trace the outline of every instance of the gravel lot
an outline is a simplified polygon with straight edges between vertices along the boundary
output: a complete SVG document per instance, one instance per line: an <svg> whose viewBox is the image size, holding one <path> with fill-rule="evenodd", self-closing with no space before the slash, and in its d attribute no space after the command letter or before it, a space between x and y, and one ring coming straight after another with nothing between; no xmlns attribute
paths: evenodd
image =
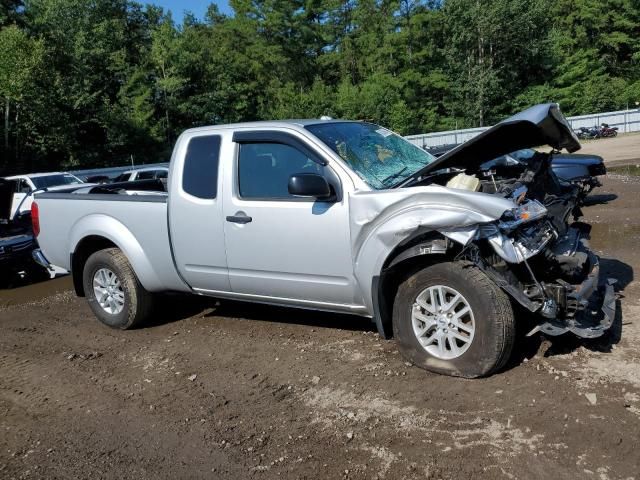
<svg viewBox="0 0 640 480"><path fill-rule="evenodd" d="M592 245L603 258L603 269L619 280L621 314L612 335L598 341L580 341L571 337L522 339L507 370L484 380L464 380L434 375L405 364L392 343L380 340L369 321L354 317L171 296L152 326L129 332L113 331L97 323L82 299L73 298L68 277L15 290L0 290L0 478L350 478L492 478L617 479L640 478L640 352L640 285L633 275L640 265L639 177L609 176L586 210L586 220L593 223Z"/></svg>

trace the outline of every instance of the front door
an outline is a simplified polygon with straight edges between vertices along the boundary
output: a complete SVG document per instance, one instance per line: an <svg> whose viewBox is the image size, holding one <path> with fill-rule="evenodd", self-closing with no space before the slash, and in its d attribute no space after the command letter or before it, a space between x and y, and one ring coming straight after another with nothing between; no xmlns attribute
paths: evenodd
<svg viewBox="0 0 640 480"><path fill-rule="evenodd" d="M228 173L226 184L233 187L226 190L224 200L225 233L228 269L232 291L239 294L286 299L336 305L354 305L354 280L351 253L346 195L342 195L340 181L332 169L307 149L301 149L282 140L282 135L273 136L279 141L270 141L265 132L261 132L260 141L239 142L234 167ZM327 176L337 194L333 201L322 202L309 198L298 198L288 194L288 182L290 175L300 173L316 173Z"/></svg>

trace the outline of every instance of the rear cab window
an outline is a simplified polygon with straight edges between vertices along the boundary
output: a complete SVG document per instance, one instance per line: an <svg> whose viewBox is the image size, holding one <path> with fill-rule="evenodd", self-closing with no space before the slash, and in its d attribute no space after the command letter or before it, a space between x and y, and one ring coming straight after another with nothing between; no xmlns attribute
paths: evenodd
<svg viewBox="0 0 640 480"><path fill-rule="evenodd" d="M217 195L218 174L221 139L220 135L206 135L191 138L188 144L184 162L182 180L182 187L183 191L189 194L202 199L215 199Z"/></svg>

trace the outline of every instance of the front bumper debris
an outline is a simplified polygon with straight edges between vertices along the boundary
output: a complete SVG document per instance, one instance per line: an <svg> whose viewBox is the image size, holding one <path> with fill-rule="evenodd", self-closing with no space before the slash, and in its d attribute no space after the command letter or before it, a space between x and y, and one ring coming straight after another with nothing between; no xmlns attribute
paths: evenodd
<svg viewBox="0 0 640 480"><path fill-rule="evenodd" d="M577 310L572 317L548 319L534 328L527 336L530 336L537 332L541 332L547 335L556 336L570 332L581 338L596 338L602 336L613 324L616 313L616 297L613 285L617 283L615 279L607 279L600 283L599 276L600 270L596 255L592 270L582 284L576 286L573 292L568 295L568 299L574 300Z"/></svg>

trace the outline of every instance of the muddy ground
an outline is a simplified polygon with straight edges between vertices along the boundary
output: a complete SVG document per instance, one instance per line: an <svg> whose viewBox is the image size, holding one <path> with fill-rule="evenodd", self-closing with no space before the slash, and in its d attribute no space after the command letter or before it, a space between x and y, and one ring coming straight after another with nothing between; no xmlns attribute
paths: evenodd
<svg viewBox="0 0 640 480"><path fill-rule="evenodd" d="M507 370L483 380L464 380L435 375L407 365L397 353L393 342L381 341L367 319L182 297L170 297L163 312L147 328L125 332L109 330L94 319L84 301L73 297L68 277L22 289L0 291L0 363L0 478L257 478L346 478L350 479L485 478L623 479L640 478L640 286L633 273L640 268L639 177L610 176L593 197L585 217L594 225L592 246L602 255L604 270L619 279L621 314L612 335L598 341L580 341L567 336L549 340L538 336L522 341Z"/></svg>

